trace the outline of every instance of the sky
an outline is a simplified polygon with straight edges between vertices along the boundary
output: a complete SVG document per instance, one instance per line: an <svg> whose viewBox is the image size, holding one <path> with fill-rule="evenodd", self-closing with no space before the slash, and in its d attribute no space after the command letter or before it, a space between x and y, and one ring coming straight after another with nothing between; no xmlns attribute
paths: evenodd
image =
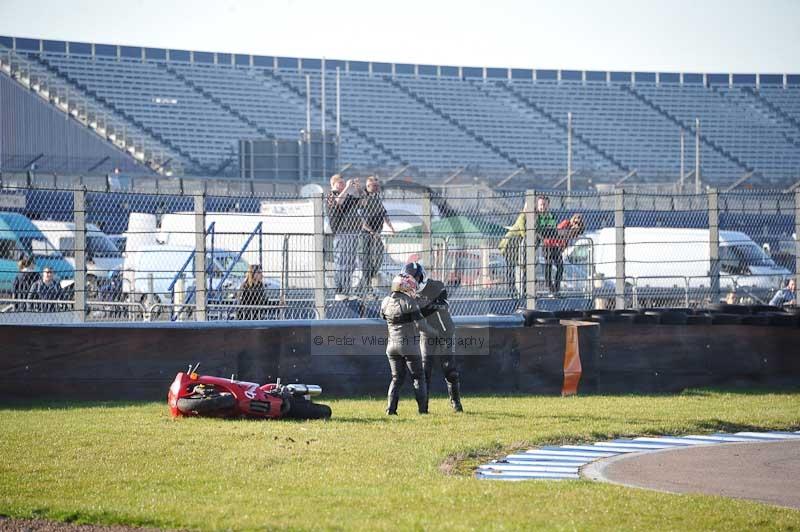
<svg viewBox="0 0 800 532"><path fill-rule="evenodd" d="M0 35L167 48L302 57L465 66L486 66L542 69L770 73L800 73L800 0L405 0L399 1L329 0L0 0Z"/></svg>

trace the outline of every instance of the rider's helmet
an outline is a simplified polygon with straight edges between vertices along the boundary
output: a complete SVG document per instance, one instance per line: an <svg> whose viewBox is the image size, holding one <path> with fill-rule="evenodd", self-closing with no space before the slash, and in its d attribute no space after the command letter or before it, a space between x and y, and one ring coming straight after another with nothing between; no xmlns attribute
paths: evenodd
<svg viewBox="0 0 800 532"><path fill-rule="evenodd" d="M402 269L401 273L407 275L411 277L416 281L418 285L423 285L427 280L427 274L422 264L418 262L411 262L404 265Z"/></svg>
<svg viewBox="0 0 800 532"><path fill-rule="evenodd" d="M417 288L417 283L413 277L403 274L399 274L394 277L392 281L391 288L391 292L401 292L411 297L415 297Z"/></svg>

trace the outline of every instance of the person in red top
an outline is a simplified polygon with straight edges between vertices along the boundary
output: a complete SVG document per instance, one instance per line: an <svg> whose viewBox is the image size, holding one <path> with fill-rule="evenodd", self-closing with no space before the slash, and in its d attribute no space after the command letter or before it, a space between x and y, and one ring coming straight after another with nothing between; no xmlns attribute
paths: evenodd
<svg viewBox="0 0 800 532"><path fill-rule="evenodd" d="M556 228L555 235L543 238L543 248L545 253L546 265L549 269L554 264L556 268L555 277L549 287L552 294L557 295L560 289L560 284L562 280L564 268L563 263L563 252L570 240L575 238L584 232L584 223L581 214L574 214L571 218L563 220L557 224Z"/></svg>

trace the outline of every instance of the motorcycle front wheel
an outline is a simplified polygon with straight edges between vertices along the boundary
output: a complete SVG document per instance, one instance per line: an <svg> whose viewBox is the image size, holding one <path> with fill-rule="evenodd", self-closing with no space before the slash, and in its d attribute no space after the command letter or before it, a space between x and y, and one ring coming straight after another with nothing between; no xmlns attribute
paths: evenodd
<svg viewBox="0 0 800 532"><path fill-rule="evenodd" d="M185 415L205 415L210 416L223 415L236 408L237 400L232 394L216 394L212 395L191 396L178 399L177 404L178 410Z"/></svg>

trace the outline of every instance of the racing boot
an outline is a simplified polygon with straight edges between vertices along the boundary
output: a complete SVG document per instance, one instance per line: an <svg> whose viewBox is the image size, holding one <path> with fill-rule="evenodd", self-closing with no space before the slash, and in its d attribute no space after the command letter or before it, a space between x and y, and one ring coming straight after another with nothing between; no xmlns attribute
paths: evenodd
<svg viewBox="0 0 800 532"><path fill-rule="evenodd" d="M428 400L427 387L424 378L414 379L413 383L414 389L415 398L417 402L418 406L418 412L421 414L428 414Z"/></svg>
<svg viewBox="0 0 800 532"><path fill-rule="evenodd" d="M452 383L448 381L447 383L448 393L450 400L451 406L455 412L463 412L463 408L460 399L460 382L457 380Z"/></svg>
<svg viewBox="0 0 800 532"><path fill-rule="evenodd" d="M397 409L399 400L400 392L400 387L398 382L393 379L390 384L388 392L388 402L386 412L387 415L397 415Z"/></svg>

